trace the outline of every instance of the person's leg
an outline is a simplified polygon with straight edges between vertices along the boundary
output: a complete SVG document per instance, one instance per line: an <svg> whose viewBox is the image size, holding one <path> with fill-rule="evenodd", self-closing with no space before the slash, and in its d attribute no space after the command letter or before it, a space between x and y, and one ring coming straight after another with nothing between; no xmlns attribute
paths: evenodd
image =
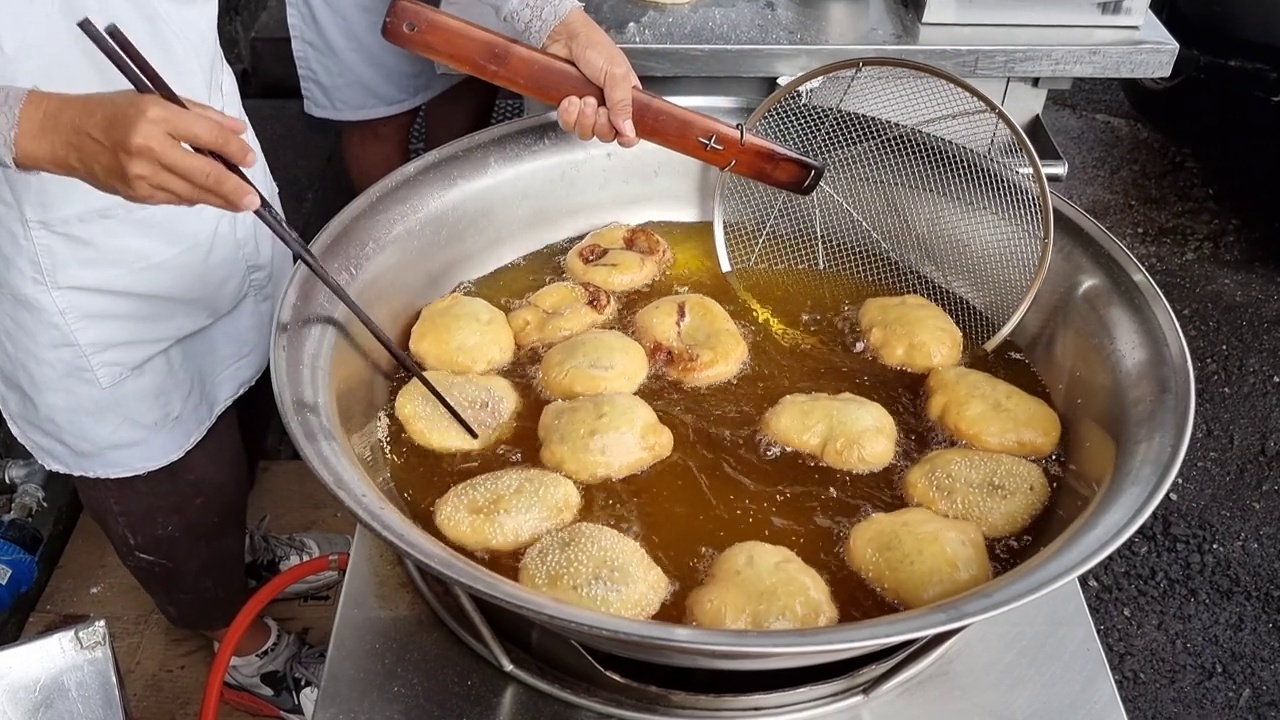
<svg viewBox="0 0 1280 720"><path fill-rule="evenodd" d="M232 404L239 428L251 490L255 484L258 467L265 454L268 437L271 431L272 415L275 411L275 400L269 371L264 371L250 388Z"/></svg>
<svg viewBox="0 0 1280 720"><path fill-rule="evenodd" d="M86 513L102 528L123 563L156 604L159 611L174 625L220 640L248 597L246 511L250 485L248 469L235 412L228 410L187 454L167 467L135 477L112 479L76 478L75 483ZM268 620L259 619L236 646L236 657L227 678L228 687L240 693L238 707L286 718L308 718L324 654L309 648Z"/></svg>
<svg viewBox="0 0 1280 720"><path fill-rule="evenodd" d="M426 103L423 109L425 117L426 150L430 151L488 127L491 120L499 91L497 87L475 78L466 78Z"/></svg>
<svg viewBox="0 0 1280 720"><path fill-rule="evenodd" d="M439 74L433 62L386 43L380 33L387 0L285 0L289 27L305 110L311 116L340 123L343 157L350 184L359 193L408 161L409 132L420 108L436 99L443 100L429 109L428 145L433 148L487 125L497 90L477 81L464 82L461 76ZM427 0L438 7L438 0Z"/></svg>
<svg viewBox="0 0 1280 720"><path fill-rule="evenodd" d="M355 193L359 194L409 160L408 146L410 130L418 114L418 107L408 111L385 117L368 120L341 123L341 143L343 158L349 181Z"/></svg>
<svg viewBox="0 0 1280 720"><path fill-rule="evenodd" d="M244 564L247 507L250 479L236 415L229 411L219 418L201 440L186 455L164 468L135 477L106 479L76 478L75 484L86 513L102 528L124 565L153 600L161 614L175 626L215 637L227 628L250 595ZM247 641L244 655L257 651L265 640L259 626L255 644Z"/></svg>
<svg viewBox="0 0 1280 720"><path fill-rule="evenodd" d="M342 153L350 182L355 193L360 193L408 161L410 132L419 112L418 107L408 111L385 117L362 121L341 123ZM426 117L426 149L430 151L488 126L499 89L475 78L467 78L454 84L426 102L422 109Z"/></svg>

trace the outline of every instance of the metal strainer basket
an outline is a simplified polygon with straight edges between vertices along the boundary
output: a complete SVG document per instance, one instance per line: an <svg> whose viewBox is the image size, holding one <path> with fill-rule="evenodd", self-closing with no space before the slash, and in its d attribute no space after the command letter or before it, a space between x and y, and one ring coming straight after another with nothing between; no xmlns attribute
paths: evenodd
<svg viewBox="0 0 1280 720"><path fill-rule="evenodd" d="M852 303L858 294L919 294L944 308L970 340L991 350L1007 336L1024 313L1047 270L1052 242L1052 210L1047 184L1035 151L1017 124L998 105L963 80L936 68L901 59L857 59L825 66L792 80L767 99L745 124L750 131L828 164L821 186L809 196L794 195L726 172L721 175L716 191L715 236L721 268L739 288L766 306L782 302L778 287L790 298L843 292ZM771 290L767 300L753 291L767 279Z"/></svg>

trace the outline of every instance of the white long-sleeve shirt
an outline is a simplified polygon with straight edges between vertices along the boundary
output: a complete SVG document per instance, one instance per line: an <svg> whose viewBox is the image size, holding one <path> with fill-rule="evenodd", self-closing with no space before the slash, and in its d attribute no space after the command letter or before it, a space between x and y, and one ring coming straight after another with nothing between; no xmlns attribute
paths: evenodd
<svg viewBox="0 0 1280 720"><path fill-rule="evenodd" d="M180 95L246 120L236 81L222 54L217 33L217 0L61 0L7 3L0 26L0 409L16 437L49 469L75 475L122 478L159 469L187 453L216 419L266 368L275 307L294 263L289 253L250 213L233 214L209 207L137 206L72 179L13 169L13 140L27 88L66 93L91 93L131 88L74 25L84 16L92 17L100 27L117 22ZM476 0L490 4L533 45L542 45L551 29L579 3L573 0ZM280 207L275 185L264 159L246 173L276 207ZM260 159L264 156L251 127L245 137Z"/></svg>

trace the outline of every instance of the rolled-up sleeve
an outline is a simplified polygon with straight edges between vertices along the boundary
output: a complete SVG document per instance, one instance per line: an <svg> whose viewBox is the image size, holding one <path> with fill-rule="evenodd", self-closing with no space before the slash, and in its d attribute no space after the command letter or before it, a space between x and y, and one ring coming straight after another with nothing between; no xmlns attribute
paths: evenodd
<svg viewBox="0 0 1280 720"><path fill-rule="evenodd" d="M573 10L583 6L578 0L478 0L495 9L503 20L517 29L523 40L536 47L542 47L553 29Z"/></svg>
<svg viewBox="0 0 1280 720"><path fill-rule="evenodd" d="M7 86L0 86L0 167L14 168L15 142L18 122L20 113L29 89Z"/></svg>

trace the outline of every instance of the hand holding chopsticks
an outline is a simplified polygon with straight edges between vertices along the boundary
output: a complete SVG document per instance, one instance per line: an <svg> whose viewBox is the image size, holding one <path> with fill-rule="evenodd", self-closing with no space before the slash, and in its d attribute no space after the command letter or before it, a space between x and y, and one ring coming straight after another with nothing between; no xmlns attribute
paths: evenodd
<svg viewBox="0 0 1280 720"><path fill-rule="evenodd" d="M206 205L233 212L257 210L258 193L214 159L190 151L191 146L208 149L240 166L251 167L257 162L254 151L242 136L248 127L244 121L194 103L191 110L174 105L156 95L127 91L79 94L50 93L34 90L27 94L22 115L29 119L15 143L15 158L25 168L79 179L97 189L141 205Z"/></svg>
<svg viewBox="0 0 1280 720"><path fill-rule="evenodd" d="M259 205L255 214L332 293L347 307L403 369L420 382L472 438L478 438L478 433L449 401L425 376L423 371L411 357L397 346L390 338L359 306L322 265L299 235L288 225L282 216L234 163L209 150L192 146L197 153L220 163L258 194ZM86 17L77 24L87 37L140 93L155 94L175 105L186 108L184 103L118 27L108 24L105 34Z"/></svg>

